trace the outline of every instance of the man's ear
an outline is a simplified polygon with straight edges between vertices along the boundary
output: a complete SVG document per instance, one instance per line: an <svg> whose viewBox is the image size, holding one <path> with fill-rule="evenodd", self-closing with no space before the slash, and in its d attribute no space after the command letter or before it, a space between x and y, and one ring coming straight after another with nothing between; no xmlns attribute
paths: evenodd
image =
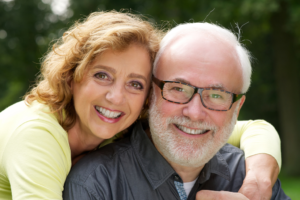
<svg viewBox="0 0 300 200"><path fill-rule="evenodd" d="M151 86L149 90L148 96L147 99L147 104L148 108L149 106L152 102L151 103L152 99L153 91L153 87Z"/></svg>
<svg viewBox="0 0 300 200"><path fill-rule="evenodd" d="M246 97L244 94L241 99L239 101L239 105L237 106L239 106L237 114L237 118L238 118L240 110L242 107L245 101Z"/></svg>
<svg viewBox="0 0 300 200"><path fill-rule="evenodd" d="M243 95L240 101L239 106L239 111L241 109L245 101L246 97L247 96Z"/></svg>

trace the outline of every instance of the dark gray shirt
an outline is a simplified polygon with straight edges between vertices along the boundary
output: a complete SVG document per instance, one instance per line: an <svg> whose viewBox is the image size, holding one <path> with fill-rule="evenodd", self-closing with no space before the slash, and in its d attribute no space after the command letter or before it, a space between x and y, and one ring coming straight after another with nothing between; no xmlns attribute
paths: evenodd
<svg viewBox="0 0 300 200"><path fill-rule="evenodd" d="M166 199L181 200L174 184L174 181L182 181L180 177L156 149L143 129L141 122L136 122L134 127L130 136L112 144L106 146L96 151L89 154L80 160L72 169L65 183L65 188L63 196L65 200L84 200L88 199L113 200L143 200L145 199L154 200ZM200 190L205 189L218 191L222 190L236 192L238 191L242 184L245 176L245 164L243 151L228 144L226 144L203 168L197 180L188 197L188 200L195 200L196 193ZM279 199L283 200L291 198L286 196L281 188L279 179L273 188L273 194L272 199Z"/></svg>

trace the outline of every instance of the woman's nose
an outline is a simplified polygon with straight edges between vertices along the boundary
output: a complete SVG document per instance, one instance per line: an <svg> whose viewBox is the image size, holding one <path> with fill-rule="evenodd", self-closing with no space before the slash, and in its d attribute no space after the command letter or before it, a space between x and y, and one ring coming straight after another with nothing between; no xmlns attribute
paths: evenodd
<svg viewBox="0 0 300 200"><path fill-rule="evenodd" d="M126 98L125 97L124 90L125 88L123 86L119 85L115 85L113 86L109 89L109 90L106 95L106 99L112 103L116 105L120 105L124 103Z"/></svg>

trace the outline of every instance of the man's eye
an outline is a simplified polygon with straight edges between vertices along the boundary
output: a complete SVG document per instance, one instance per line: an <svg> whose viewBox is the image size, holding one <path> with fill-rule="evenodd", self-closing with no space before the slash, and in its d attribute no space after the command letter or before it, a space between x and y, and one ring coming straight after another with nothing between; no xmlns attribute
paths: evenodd
<svg viewBox="0 0 300 200"><path fill-rule="evenodd" d="M210 97L216 99L222 99L223 97L221 95L217 94L211 94Z"/></svg>
<svg viewBox="0 0 300 200"><path fill-rule="evenodd" d="M184 92L185 90L183 88L179 87L174 87L170 90L174 90L180 92Z"/></svg>

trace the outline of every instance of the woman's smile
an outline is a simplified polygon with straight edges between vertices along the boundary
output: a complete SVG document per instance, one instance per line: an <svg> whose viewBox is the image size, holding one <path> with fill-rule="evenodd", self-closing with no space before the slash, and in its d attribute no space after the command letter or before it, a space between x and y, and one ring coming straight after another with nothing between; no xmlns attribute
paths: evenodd
<svg viewBox="0 0 300 200"><path fill-rule="evenodd" d="M137 44L133 44L121 51L108 50L96 56L94 60L89 64L88 69L80 82L72 81L72 87L74 104L78 119L76 123L80 123L80 132L84 132L86 136L93 140L108 139L112 137L117 133L129 127L139 116L148 93L150 85L151 70L151 64L149 54L145 48Z"/></svg>
<svg viewBox="0 0 300 200"><path fill-rule="evenodd" d="M102 121L109 123L115 123L119 121L119 120L126 114L122 112L109 110L103 107L95 106L95 111L96 109L97 114Z"/></svg>

